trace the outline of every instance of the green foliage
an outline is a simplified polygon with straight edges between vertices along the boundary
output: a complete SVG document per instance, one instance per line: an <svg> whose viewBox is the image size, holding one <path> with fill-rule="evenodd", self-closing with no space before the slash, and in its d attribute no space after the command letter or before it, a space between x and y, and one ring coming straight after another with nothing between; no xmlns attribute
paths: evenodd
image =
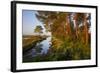
<svg viewBox="0 0 100 73"><path fill-rule="evenodd" d="M43 28L41 27L43 26L38 26L40 25L36 26L35 30L33 31L37 33L42 33Z"/></svg>
<svg viewBox="0 0 100 73"><path fill-rule="evenodd" d="M82 41L78 39L74 40L71 39L71 37L69 37L64 40L62 45L59 45L59 48L57 49L58 46L56 47L56 46L53 46L53 48L56 51L57 55L55 56L55 59L58 54L58 57L60 57L60 58L64 58L64 60L82 60L82 59L84 60L84 59L90 59L91 56L90 55L91 55L90 48L89 46L90 44L86 45L84 43L82 43ZM57 60L60 60L57 58ZM56 49L56 50L55 49ZM59 55L60 54L60 55ZM63 60L63 59L62 59Z"/></svg>
<svg viewBox="0 0 100 73"><path fill-rule="evenodd" d="M76 39L77 40L72 40L71 38L67 38L62 42L60 42L61 40L60 41L54 38L53 40L55 40L52 42L56 42L51 46L52 51L50 54L49 51L47 55L42 55L38 56L40 55L36 56L33 60L32 58L33 62L46 61L58 61L73 60L81 60L90 59L91 58L90 54L91 55L89 44L87 45L83 44L80 40Z"/></svg>

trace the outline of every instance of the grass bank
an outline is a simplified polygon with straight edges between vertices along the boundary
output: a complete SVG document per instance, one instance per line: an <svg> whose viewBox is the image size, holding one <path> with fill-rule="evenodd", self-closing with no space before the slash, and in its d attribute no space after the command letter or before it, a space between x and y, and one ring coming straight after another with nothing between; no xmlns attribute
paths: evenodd
<svg viewBox="0 0 100 73"><path fill-rule="evenodd" d="M47 38L45 37L47 36L23 36L23 41L22 39L23 47L23 52L26 52L37 44L37 42L39 42Z"/></svg>

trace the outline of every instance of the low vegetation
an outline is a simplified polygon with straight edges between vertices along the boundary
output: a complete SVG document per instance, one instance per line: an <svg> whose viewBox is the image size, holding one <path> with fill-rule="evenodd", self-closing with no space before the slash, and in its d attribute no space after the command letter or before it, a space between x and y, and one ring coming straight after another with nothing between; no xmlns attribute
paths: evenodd
<svg viewBox="0 0 100 73"><path fill-rule="evenodd" d="M23 36L23 52L27 52L27 50L28 50L35 46L37 42L39 42L47 38L45 37L47 36Z"/></svg>

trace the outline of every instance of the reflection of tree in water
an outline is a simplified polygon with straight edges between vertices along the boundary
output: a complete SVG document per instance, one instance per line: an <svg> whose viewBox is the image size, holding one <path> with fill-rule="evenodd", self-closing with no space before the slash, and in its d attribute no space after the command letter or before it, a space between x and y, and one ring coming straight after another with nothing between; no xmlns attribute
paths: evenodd
<svg viewBox="0 0 100 73"><path fill-rule="evenodd" d="M38 55L41 55L42 47L41 49L42 45L43 44L38 43L32 50L31 52L31 56L34 57Z"/></svg>
<svg viewBox="0 0 100 73"><path fill-rule="evenodd" d="M38 43L35 47L32 47L34 48L28 51L26 51L28 52L24 54L24 57L34 57L40 54L41 54L42 47L41 49L42 45L43 44Z"/></svg>
<svg viewBox="0 0 100 73"><path fill-rule="evenodd" d="M42 47L43 45L38 43L36 47L35 48L35 49L37 53L41 53Z"/></svg>

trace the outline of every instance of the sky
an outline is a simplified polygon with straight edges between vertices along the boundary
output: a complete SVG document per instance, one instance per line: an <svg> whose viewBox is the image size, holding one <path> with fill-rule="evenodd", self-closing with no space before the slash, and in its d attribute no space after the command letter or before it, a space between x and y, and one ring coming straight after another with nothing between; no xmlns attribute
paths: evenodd
<svg viewBox="0 0 100 73"><path fill-rule="evenodd" d="M37 33L34 33L34 31L35 27L39 25L42 26L44 34L48 34L45 32L45 28L43 24L41 24L43 23L39 21L35 15L37 12L38 11L30 10L23 10L22 13L22 20L23 30L22 28L23 35L32 35Z"/></svg>

